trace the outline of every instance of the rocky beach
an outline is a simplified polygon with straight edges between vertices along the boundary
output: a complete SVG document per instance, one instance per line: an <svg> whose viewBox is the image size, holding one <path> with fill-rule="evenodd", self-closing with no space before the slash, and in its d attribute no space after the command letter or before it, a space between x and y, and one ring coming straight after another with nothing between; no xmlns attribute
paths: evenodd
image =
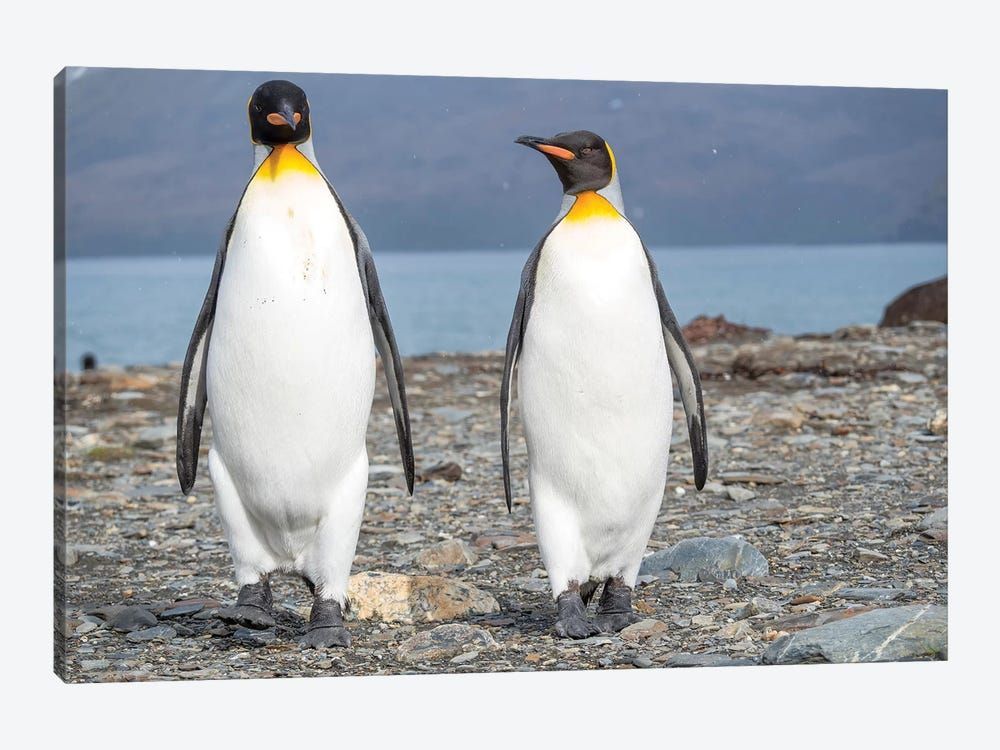
<svg viewBox="0 0 1000 750"><path fill-rule="evenodd" d="M498 398L503 355L422 355L404 360L418 472L415 494L407 497L385 387L379 382L369 430L370 484L350 589L352 646L349 650L303 650L295 640L305 629L311 598L300 579L273 577L277 627L259 632L225 623L216 614L237 597L229 554L217 517L204 454L212 441L209 415L197 485L188 497L180 494L173 461L179 366L108 368L69 374L56 384L57 416L64 401L65 424L56 433L55 668L69 682L162 680L860 662L947 658L947 325L922 321L891 329L861 326L794 338L716 325L709 318L691 344L703 378L711 463L706 489L695 492L683 414L677 404L668 484L634 597L642 621L621 632L575 641L557 639L552 629L555 609L535 541L525 478L526 454L516 415L511 440L515 502L510 515L504 505L499 446Z"/></svg>

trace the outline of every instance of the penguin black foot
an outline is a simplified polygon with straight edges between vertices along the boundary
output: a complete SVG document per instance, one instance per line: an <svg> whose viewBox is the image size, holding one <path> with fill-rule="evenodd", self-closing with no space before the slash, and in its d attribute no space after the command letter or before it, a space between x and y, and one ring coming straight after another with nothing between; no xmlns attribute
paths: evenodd
<svg viewBox="0 0 1000 750"><path fill-rule="evenodd" d="M555 626L556 633L560 638L581 639L596 635L599 631L598 627L586 617L585 606L578 587L573 587L560 594L557 599L558 611L558 617Z"/></svg>
<svg viewBox="0 0 1000 750"><path fill-rule="evenodd" d="M267 577L263 577L259 583L244 585L241 589L235 606L220 609L217 616L225 622L253 629L264 630L275 626L276 622L271 612L272 606L272 596Z"/></svg>
<svg viewBox="0 0 1000 750"><path fill-rule="evenodd" d="M633 611L631 599L632 589L626 585L622 579L619 577L607 579L599 602L595 620L602 633L618 632L630 625L639 622L642 618Z"/></svg>
<svg viewBox="0 0 1000 750"><path fill-rule="evenodd" d="M309 624L306 632L298 641L304 648L324 649L334 647L348 648L351 643L351 637L343 622L341 605L337 601L321 599L317 597L314 601L310 616Z"/></svg>

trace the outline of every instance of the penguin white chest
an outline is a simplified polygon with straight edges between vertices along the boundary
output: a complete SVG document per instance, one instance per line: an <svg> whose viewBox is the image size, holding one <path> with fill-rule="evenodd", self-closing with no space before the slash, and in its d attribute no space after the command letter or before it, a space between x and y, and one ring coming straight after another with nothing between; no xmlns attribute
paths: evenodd
<svg viewBox="0 0 1000 750"><path fill-rule="evenodd" d="M666 476L672 417L672 387L660 320L648 264L640 240L629 223L620 217L595 217L573 221L572 213L548 235L539 258L533 300L519 357L519 397L529 457L529 482L542 554L557 577L630 573L631 559L640 557L661 502ZM563 570L568 559L572 570Z"/></svg>
<svg viewBox="0 0 1000 750"><path fill-rule="evenodd" d="M220 286L207 367L208 403L213 425L214 445L245 505L276 528L310 528L323 516L326 506L348 476L352 485L360 482L360 503L367 474L365 436L374 388L374 346L351 236L338 205L322 177L295 149L266 159L248 186L235 219Z"/></svg>

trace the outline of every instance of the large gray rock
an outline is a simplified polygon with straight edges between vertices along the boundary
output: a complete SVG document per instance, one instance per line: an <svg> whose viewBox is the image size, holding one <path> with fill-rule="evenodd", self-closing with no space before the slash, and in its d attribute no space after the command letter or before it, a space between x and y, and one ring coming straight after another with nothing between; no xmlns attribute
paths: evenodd
<svg viewBox="0 0 1000 750"><path fill-rule="evenodd" d="M768 664L830 663L880 662L941 659L947 659L947 607L924 604L873 610L856 616L794 633L776 640L763 654L763 663Z"/></svg>
<svg viewBox="0 0 1000 750"><path fill-rule="evenodd" d="M757 549L737 535L720 538L701 537L684 540L670 548L655 553L644 559L639 570L640 575L654 575L660 577L669 570L675 573L681 582L693 582L699 580L699 574L707 574L707 578L734 578L750 576L764 576L769 574L769 563Z"/></svg>

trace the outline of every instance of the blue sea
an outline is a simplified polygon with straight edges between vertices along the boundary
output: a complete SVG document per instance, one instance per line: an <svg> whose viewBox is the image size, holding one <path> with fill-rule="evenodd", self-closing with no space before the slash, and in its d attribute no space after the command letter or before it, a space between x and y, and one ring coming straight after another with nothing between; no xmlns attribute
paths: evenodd
<svg viewBox="0 0 1000 750"><path fill-rule="evenodd" d="M652 249L668 299L682 325L699 314L724 315L729 320L785 333L828 332L848 324L877 323L887 302L907 288L947 273L947 253L945 244L867 244L863 245L678 247ZM181 361L211 274L214 256L163 257L73 259L67 262L67 356L69 369L77 369L83 353L94 352L100 365L158 364ZM474 352L503 349L526 250L429 251L378 251L375 259L402 354L438 352Z"/></svg>

